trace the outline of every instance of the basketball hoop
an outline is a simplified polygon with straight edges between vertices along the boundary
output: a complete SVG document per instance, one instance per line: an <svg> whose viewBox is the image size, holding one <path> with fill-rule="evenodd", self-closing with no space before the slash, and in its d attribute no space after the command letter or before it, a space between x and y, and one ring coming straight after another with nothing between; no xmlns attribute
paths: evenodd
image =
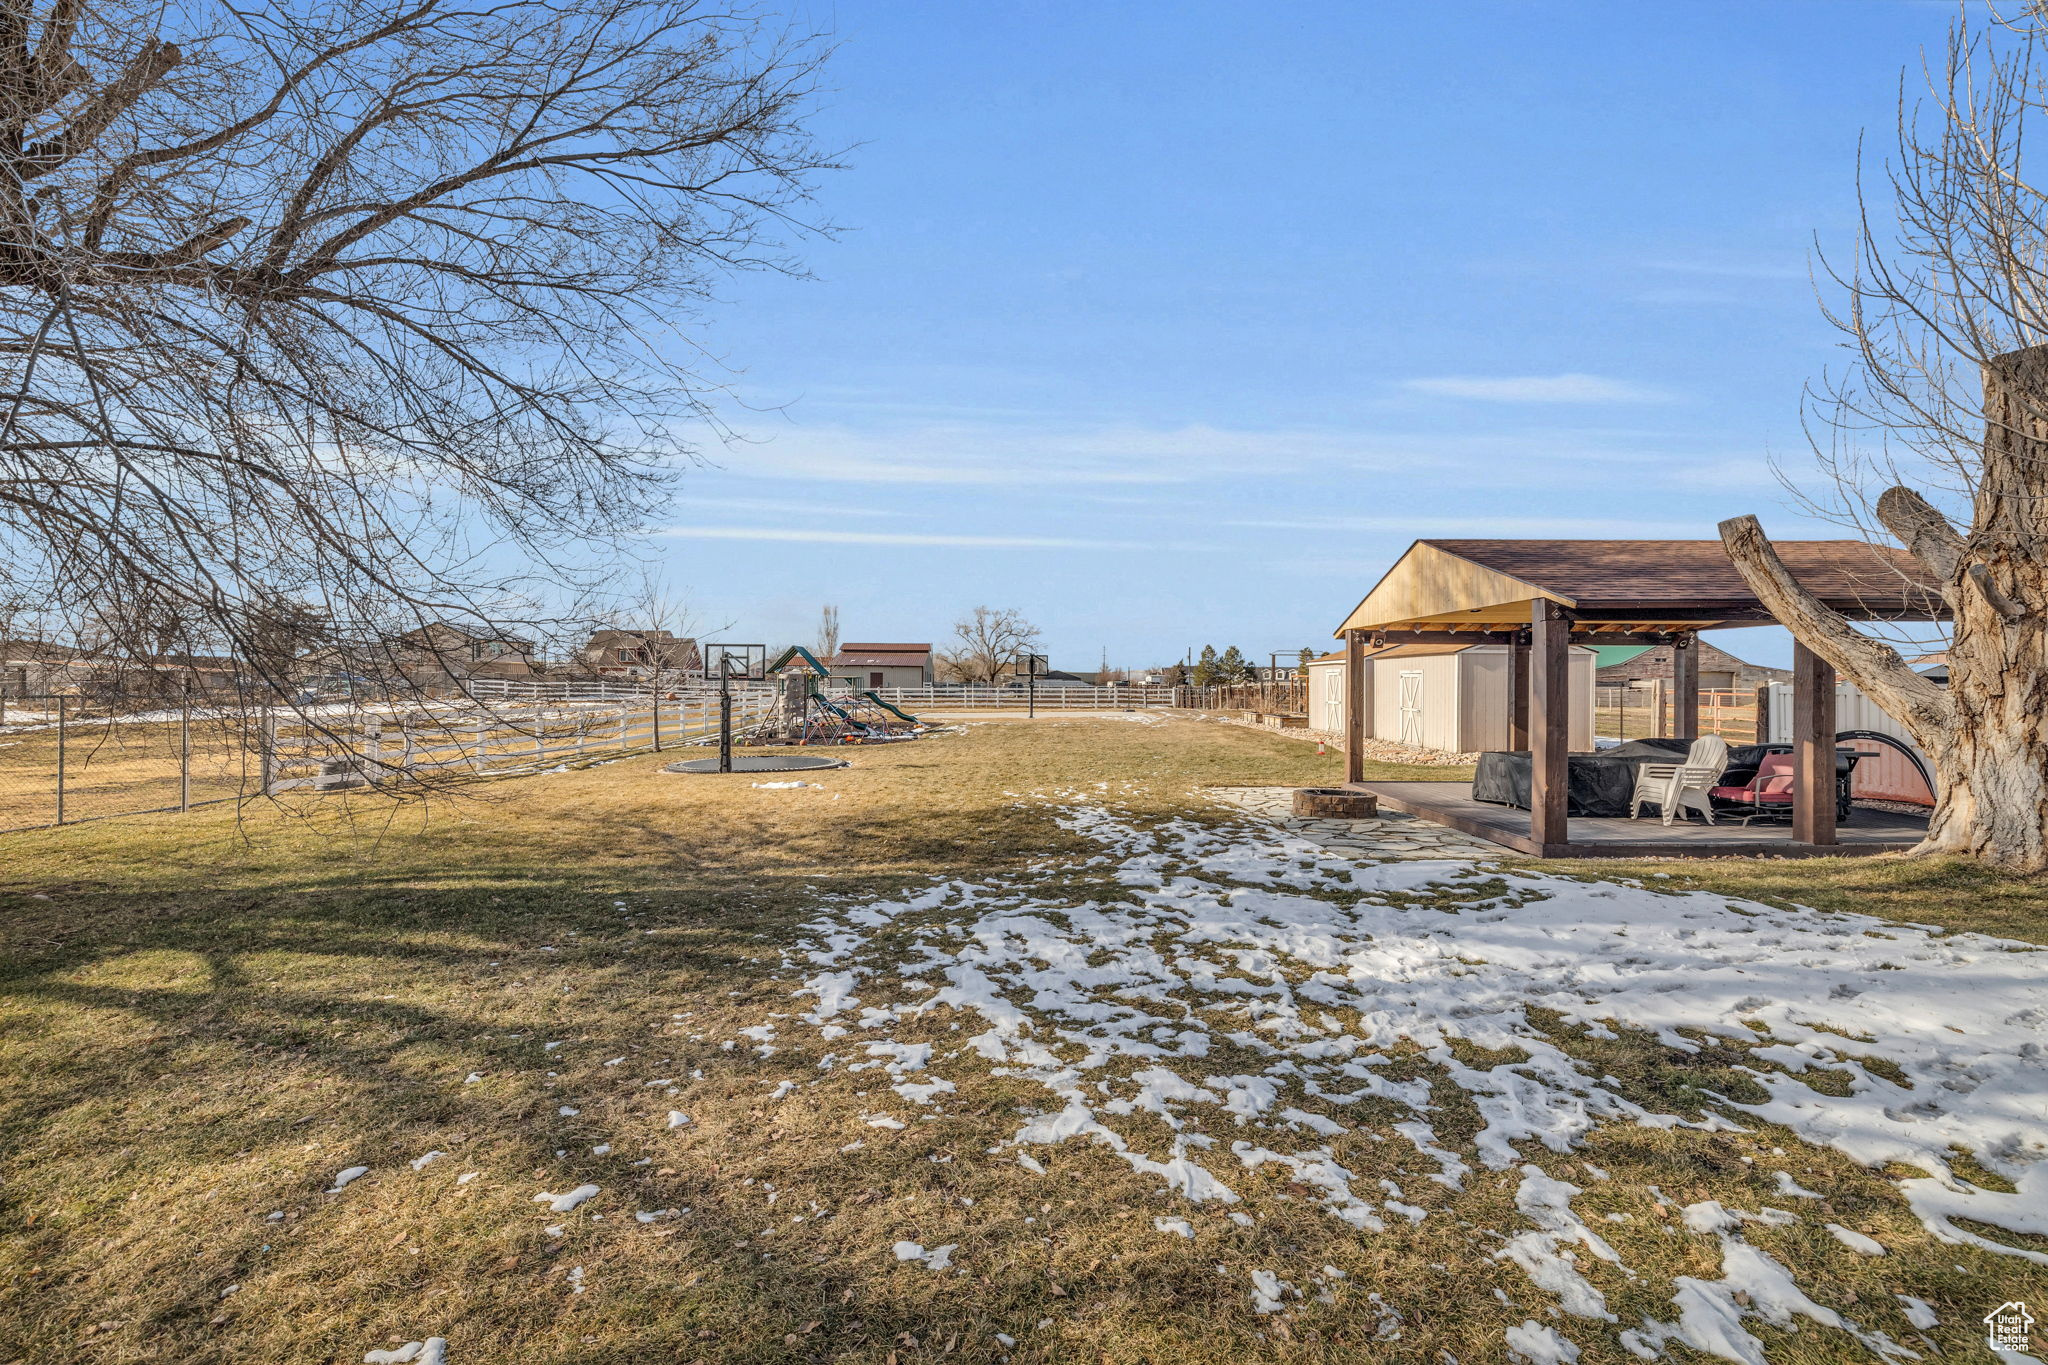
<svg viewBox="0 0 2048 1365"><path fill-rule="evenodd" d="M767 648L762 644L711 642L702 646L706 677L712 679L765 680L767 673Z"/></svg>

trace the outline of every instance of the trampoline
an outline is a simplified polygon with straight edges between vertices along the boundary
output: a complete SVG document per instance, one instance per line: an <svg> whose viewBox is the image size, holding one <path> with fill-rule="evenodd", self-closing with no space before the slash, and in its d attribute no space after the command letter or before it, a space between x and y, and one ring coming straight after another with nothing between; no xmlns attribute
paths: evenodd
<svg viewBox="0 0 2048 1365"><path fill-rule="evenodd" d="M805 771L849 767L846 760L819 755L733 755L730 770L734 773L759 773ZM711 757L681 761L665 765L663 771L690 774L717 773L721 771L719 757Z"/></svg>

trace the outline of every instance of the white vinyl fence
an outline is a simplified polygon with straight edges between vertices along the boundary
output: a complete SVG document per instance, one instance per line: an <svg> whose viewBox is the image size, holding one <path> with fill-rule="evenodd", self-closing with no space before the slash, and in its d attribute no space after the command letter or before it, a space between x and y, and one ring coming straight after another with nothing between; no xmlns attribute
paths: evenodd
<svg viewBox="0 0 2048 1365"><path fill-rule="evenodd" d="M323 790L443 772L499 777L533 772L576 761L706 742L718 732L718 697L713 691L671 700L643 697L636 703L573 702L509 703L488 707L435 707L400 712L367 710L304 718L289 712L272 713L264 722L261 749L263 790L274 793L300 788ZM776 704L772 688L756 685L734 688L732 725L736 736L770 717Z"/></svg>
<svg viewBox="0 0 2048 1365"><path fill-rule="evenodd" d="M1039 710L1161 708L1173 706L1176 688L1162 686L1095 687L1091 686L1039 686L1032 689L1036 701L1020 686L971 686L874 689L881 699L915 713L920 706L930 710L1021 708L1033 703Z"/></svg>
<svg viewBox="0 0 2048 1365"><path fill-rule="evenodd" d="M1934 795L1918 768L1895 750L1866 741L1861 745L1867 756L1856 766L1853 791L1856 795L1930 805ZM1925 762L1925 756L1905 728L1852 684L1838 682L1835 695L1836 731L1865 730L1896 738ZM1788 683L1771 684L1768 720L1771 743L1792 742L1792 685Z"/></svg>

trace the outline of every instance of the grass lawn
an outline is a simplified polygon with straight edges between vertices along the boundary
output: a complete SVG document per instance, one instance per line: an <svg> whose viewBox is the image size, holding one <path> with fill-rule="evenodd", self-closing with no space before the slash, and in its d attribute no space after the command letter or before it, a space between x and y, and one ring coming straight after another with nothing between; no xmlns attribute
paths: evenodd
<svg viewBox="0 0 2048 1365"><path fill-rule="evenodd" d="M1976 1319L2006 1299L2048 1300L2048 1265L1933 1236L1901 1195L1939 1159L1866 1163L1798 1134L1808 1105L1851 1104L1949 1063L1912 1031L1891 1055L1881 990L1939 980L1953 941L1653 893L1686 887L2048 940L2038 889L1957 869L1860 862L1580 865L1542 883L1510 873L1433 880L1306 857L1199 795L1201 786L1335 782L1342 758L1243 727L1072 718L982 724L910 744L846 751L854 765L790 788L660 773L654 756L481 787L428 813L355 795L11 835L0 846L0 1361L343 1362L445 1336L448 1362L1175 1362L1541 1359L1569 1339L1583 1365L1635 1360L1622 1333L1671 1360L1703 1360L1692 1340L1715 1313L1772 1361L1984 1356ZM1624 940L1679 952L1684 911L1717 943L1838 933L1756 983L1756 1036L1693 1028L1678 972L1670 1027L1579 1018L1545 972L1612 905ZM1858 954L1896 955L1870 992L1808 1028L1763 1002ZM2004 953L1955 958L1958 1038L2011 984ZM1443 1008L1363 1010L1325 959L1340 937L1354 981L1425 982ZM2024 1144L1948 1156L1954 1176L2003 1199ZM1959 1215L1956 1228L2041 1254L2048 1240ZM1796 1275L1798 1303L1756 1270L1753 1250ZM2017 1124L2041 1113L2040 1088L2010 1096ZM1828 1223L1881 1242L1884 1256L1855 1251ZM1261 924L1256 943L1233 938L1232 916ZM1231 1189L1204 1200L1197 1167ZM1726 1102L1781 1105L1764 1119Z"/></svg>

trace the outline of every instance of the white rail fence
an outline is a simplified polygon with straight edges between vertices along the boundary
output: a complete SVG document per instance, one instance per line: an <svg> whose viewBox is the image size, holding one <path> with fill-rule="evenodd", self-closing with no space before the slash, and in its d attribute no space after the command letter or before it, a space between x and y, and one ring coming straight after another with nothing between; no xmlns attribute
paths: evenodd
<svg viewBox="0 0 2048 1365"><path fill-rule="evenodd" d="M1166 686L1146 687L1038 686L1029 690L1020 686L970 686L873 689L881 699L914 712L919 706L929 709L1022 709L1030 705L1042 710L1154 709L1173 706L1176 689Z"/></svg>
<svg viewBox="0 0 2048 1365"><path fill-rule="evenodd" d="M715 691L669 700L643 697L638 705L568 702L386 712L366 711L308 718L276 712L264 719L260 749L262 790L273 793L302 788L326 790L454 770L471 776L511 776L592 758L623 755L705 742L718 734L718 699ZM772 688L753 686L734 688L732 724L736 736L770 717L776 704Z"/></svg>

